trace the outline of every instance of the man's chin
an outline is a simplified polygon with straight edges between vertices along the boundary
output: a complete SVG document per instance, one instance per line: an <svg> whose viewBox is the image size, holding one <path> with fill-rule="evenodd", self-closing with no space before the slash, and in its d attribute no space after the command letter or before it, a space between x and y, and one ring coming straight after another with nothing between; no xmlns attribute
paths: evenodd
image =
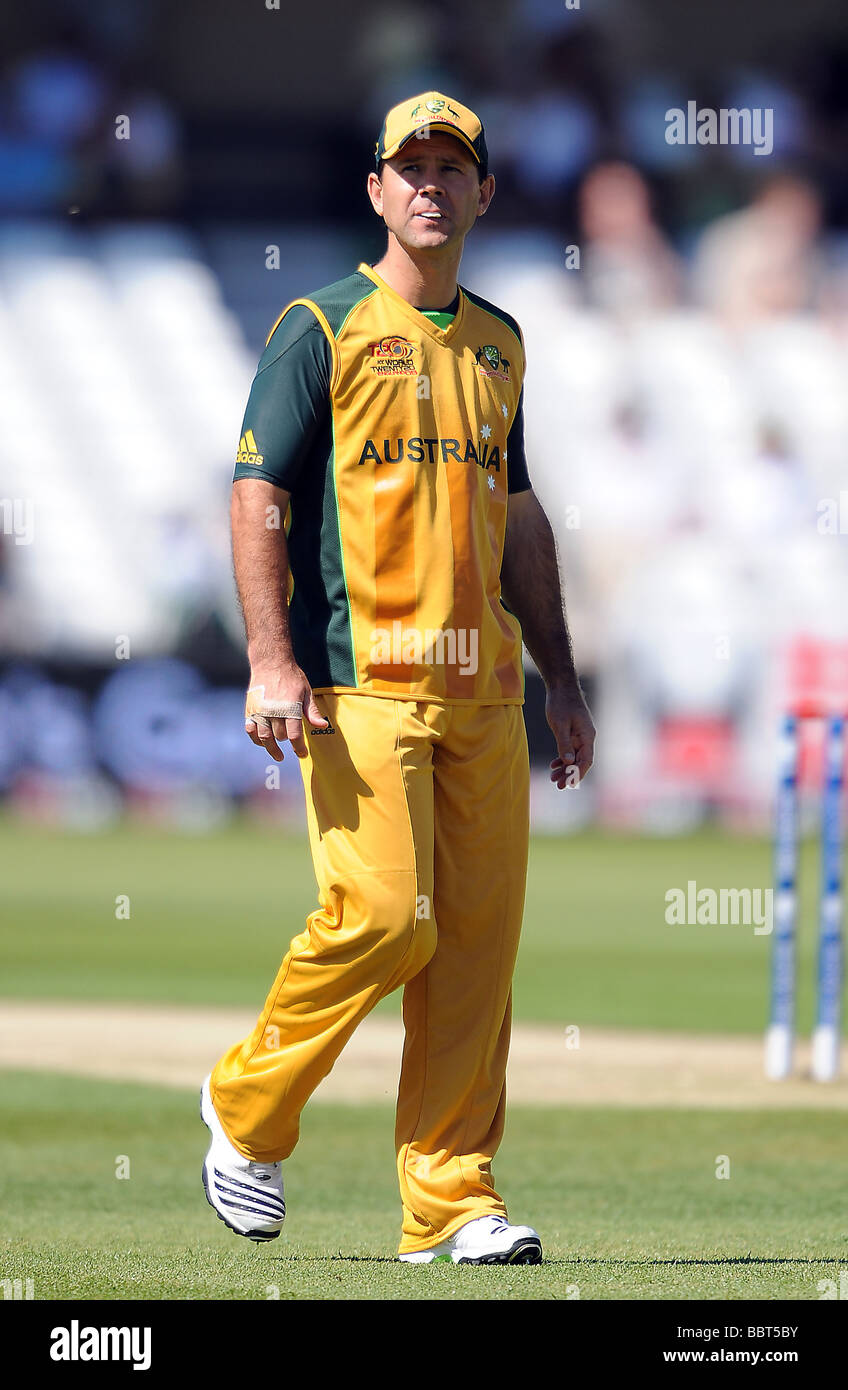
<svg viewBox="0 0 848 1390"><path fill-rule="evenodd" d="M460 239L453 231L441 227L421 228L406 228L401 240L408 249L422 251L431 250L436 251L441 250Z"/></svg>

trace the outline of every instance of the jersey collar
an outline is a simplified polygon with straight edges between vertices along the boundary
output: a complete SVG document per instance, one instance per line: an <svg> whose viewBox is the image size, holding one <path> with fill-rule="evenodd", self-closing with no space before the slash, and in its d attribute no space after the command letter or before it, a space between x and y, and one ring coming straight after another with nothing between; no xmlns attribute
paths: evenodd
<svg viewBox="0 0 848 1390"><path fill-rule="evenodd" d="M458 306L452 322L444 329L440 328L394 290L368 264L362 263L358 267L359 272L371 280L384 295L394 303L401 313L437 342L443 344L450 340L461 324L465 312L466 297L462 287L458 285L459 299Z"/></svg>

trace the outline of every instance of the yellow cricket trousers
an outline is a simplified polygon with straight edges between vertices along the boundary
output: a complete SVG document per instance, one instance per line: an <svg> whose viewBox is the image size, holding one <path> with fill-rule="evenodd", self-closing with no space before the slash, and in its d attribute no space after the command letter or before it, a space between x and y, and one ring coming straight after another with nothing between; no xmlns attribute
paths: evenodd
<svg viewBox="0 0 848 1390"><path fill-rule="evenodd" d="M511 985L524 904L529 826L528 754L521 705L440 705L433 702L325 692L315 698L335 732L307 735L309 756L302 760L310 843L321 904L291 943L252 1035L223 1055L211 1075L211 1097L225 1131L240 1153L259 1161L285 1160L297 1143L301 1108L332 1066L357 1025L380 999L402 985L405 1038L396 1115L396 1148L403 1217L399 1254L427 1249L481 1214L507 1214L490 1172L505 1120L505 1075L511 1026Z"/></svg>

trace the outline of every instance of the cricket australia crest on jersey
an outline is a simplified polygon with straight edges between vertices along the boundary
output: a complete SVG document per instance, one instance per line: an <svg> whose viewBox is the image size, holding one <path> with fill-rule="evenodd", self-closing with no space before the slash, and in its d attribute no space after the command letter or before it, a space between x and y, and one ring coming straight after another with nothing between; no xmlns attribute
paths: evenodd
<svg viewBox="0 0 848 1390"><path fill-rule="evenodd" d="M475 352L475 359L480 375L486 377L495 377L504 381L509 381L510 361L502 356L497 346L488 344L477 348Z"/></svg>
<svg viewBox="0 0 848 1390"><path fill-rule="evenodd" d="M375 376L382 377L413 376L418 374L414 361L415 345L405 337L398 335L391 335L369 344L370 362L371 371Z"/></svg>

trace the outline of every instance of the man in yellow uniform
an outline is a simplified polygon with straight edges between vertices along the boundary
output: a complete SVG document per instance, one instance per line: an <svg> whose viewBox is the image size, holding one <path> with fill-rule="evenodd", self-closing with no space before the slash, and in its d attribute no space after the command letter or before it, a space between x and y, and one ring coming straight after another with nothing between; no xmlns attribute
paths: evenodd
<svg viewBox="0 0 848 1390"><path fill-rule="evenodd" d="M530 487L523 447L524 345L512 317L456 284L464 239L494 195L481 121L462 104L433 91L401 103L385 118L367 191L389 234L383 260L287 306L271 333L250 393L237 459L232 506L234 561L251 665L245 730L278 761L287 739L300 760L319 905L291 943L253 1033L222 1056L202 1088L201 1112L213 1136L203 1173L208 1200L230 1228L257 1241L278 1236L285 1214L281 1165L298 1141L300 1111L363 1018L383 996L403 985L404 1047L396 1117L397 1165L403 1213L399 1258L414 1262L537 1263L543 1250L534 1229L510 1224L490 1166L503 1134L512 980L523 910L528 844L528 754L523 719L522 636L547 685L547 717L558 746L550 777L561 788L580 779L591 765L594 730L575 674L551 529Z"/></svg>

